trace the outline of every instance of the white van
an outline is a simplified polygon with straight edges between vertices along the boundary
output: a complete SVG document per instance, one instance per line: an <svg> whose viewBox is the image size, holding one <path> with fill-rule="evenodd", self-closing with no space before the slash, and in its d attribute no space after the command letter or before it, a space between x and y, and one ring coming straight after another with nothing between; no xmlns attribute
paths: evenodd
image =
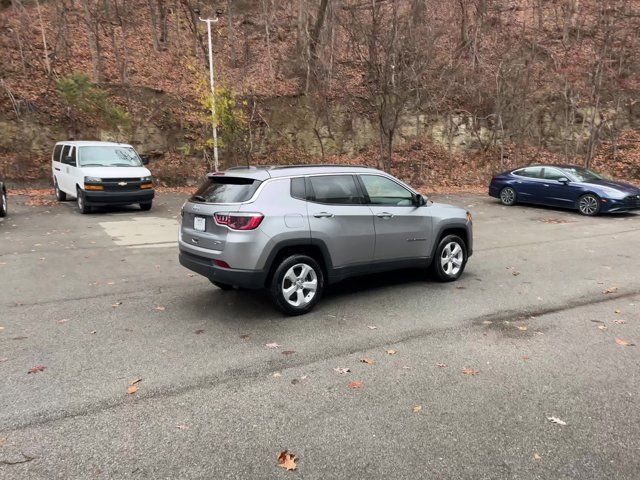
<svg viewBox="0 0 640 480"><path fill-rule="evenodd" d="M140 157L131 145L118 143L91 141L68 141L56 143L52 155L52 173L56 196L59 201L65 201L68 195L76 199L80 213L90 213L91 206L139 204L142 210L151 210L154 194L151 172L145 167L149 160L145 157Z"/></svg>

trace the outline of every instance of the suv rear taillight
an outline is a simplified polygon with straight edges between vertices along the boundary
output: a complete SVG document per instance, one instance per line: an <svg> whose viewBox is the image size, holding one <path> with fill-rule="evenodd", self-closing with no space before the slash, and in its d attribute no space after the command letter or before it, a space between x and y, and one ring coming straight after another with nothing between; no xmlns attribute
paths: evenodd
<svg viewBox="0 0 640 480"><path fill-rule="evenodd" d="M257 228L265 217L260 213L229 212L218 212L214 214L214 220L217 225L226 226L233 230L252 230Z"/></svg>

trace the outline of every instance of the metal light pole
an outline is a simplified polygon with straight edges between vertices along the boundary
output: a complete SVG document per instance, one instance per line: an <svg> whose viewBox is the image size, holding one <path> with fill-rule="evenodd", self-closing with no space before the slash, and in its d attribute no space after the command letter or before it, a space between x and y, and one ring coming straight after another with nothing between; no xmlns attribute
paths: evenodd
<svg viewBox="0 0 640 480"><path fill-rule="evenodd" d="M217 132L215 99L214 78L213 53L212 46L212 31L211 24L218 22L219 18L217 16L215 19L207 18L208 19L199 18L199 20L207 23L208 35L209 70L210 72L210 85L212 98L211 102L212 124L214 148L214 163L215 171L219 171L218 150Z"/></svg>

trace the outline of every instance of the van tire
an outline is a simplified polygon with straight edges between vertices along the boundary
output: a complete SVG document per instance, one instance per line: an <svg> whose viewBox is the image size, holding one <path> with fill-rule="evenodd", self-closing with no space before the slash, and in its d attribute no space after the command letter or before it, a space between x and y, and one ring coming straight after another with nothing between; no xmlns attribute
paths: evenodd
<svg viewBox="0 0 640 480"><path fill-rule="evenodd" d="M145 202L139 204L142 211L147 211L151 210L152 206L152 202Z"/></svg>
<svg viewBox="0 0 640 480"><path fill-rule="evenodd" d="M89 207L86 203L86 201L84 193L80 188L77 188L77 193L76 202L77 200L78 211L82 214L87 214L91 212L91 207Z"/></svg>
<svg viewBox="0 0 640 480"><path fill-rule="evenodd" d="M66 201L67 197L66 193L60 190L57 180L54 179L54 184L55 194L57 201L62 202Z"/></svg>

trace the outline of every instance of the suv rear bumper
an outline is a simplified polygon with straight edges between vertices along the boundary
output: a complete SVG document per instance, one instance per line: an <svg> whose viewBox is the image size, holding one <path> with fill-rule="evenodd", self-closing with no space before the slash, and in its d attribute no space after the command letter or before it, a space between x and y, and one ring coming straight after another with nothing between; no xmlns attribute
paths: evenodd
<svg viewBox="0 0 640 480"><path fill-rule="evenodd" d="M265 287L266 276L266 272L261 270L245 270L229 268L223 268L213 264L212 259L198 256L184 250L180 248L179 259L180 264L193 271L208 278L213 281L249 289L259 289Z"/></svg>
<svg viewBox="0 0 640 480"><path fill-rule="evenodd" d="M152 201L154 197L154 192L153 188L148 190L144 190L128 192L89 191L85 191L84 194L85 201L87 205L95 206L104 205L128 205L138 203L147 203Z"/></svg>

